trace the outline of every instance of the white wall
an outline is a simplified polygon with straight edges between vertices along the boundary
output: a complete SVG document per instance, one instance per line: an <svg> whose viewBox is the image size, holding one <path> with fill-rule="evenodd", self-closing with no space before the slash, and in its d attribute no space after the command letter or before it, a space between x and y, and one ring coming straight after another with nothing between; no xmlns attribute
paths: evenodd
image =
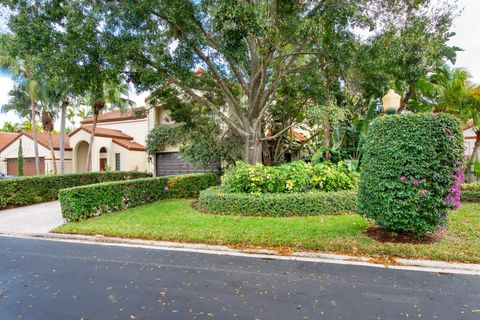
<svg viewBox="0 0 480 320"><path fill-rule="evenodd" d="M148 132L148 121L145 117L144 119L137 119L121 121L111 122L99 122L96 126L109 129L119 130L128 135L133 137L134 141L142 145L145 145L146 139Z"/></svg>

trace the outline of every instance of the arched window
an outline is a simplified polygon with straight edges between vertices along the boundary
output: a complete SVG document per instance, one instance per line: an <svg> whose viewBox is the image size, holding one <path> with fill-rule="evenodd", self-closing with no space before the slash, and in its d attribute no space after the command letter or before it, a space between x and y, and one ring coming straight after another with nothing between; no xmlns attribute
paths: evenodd
<svg viewBox="0 0 480 320"><path fill-rule="evenodd" d="M100 149L100 153L107 153L107 151L105 147L103 147Z"/></svg>

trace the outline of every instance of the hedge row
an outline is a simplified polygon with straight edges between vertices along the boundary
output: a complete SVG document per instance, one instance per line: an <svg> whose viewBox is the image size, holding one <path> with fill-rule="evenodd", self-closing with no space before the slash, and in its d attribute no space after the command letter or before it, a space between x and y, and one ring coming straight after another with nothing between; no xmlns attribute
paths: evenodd
<svg viewBox="0 0 480 320"><path fill-rule="evenodd" d="M220 187L213 187L201 192L198 201L200 207L212 213L266 216L272 216L276 217L298 215L335 214L354 211L356 206L357 190L350 190L331 192L311 192L282 194L268 193L263 194L231 193L226 192Z"/></svg>
<svg viewBox="0 0 480 320"><path fill-rule="evenodd" d="M99 172L72 174L54 175L47 175L15 178L9 179L4 179L0 180L0 209L10 206L19 206L56 200L58 197L59 190L66 188L104 182L134 179L149 177L149 174L140 172L127 172L114 171L110 172Z"/></svg>
<svg viewBox="0 0 480 320"><path fill-rule="evenodd" d="M219 176L214 173L207 173L205 174L195 174L166 177L148 178L126 181L95 184L81 187L77 187L61 190L59 196L63 217L70 221L80 220L103 214L135 207L162 199L171 198L186 198L198 195L200 191L219 183Z"/></svg>
<svg viewBox="0 0 480 320"><path fill-rule="evenodd" d="M471 183L463 184L461 187L461 198L462 202L480 202L480 182L474 182L476 183Z"/></svg>

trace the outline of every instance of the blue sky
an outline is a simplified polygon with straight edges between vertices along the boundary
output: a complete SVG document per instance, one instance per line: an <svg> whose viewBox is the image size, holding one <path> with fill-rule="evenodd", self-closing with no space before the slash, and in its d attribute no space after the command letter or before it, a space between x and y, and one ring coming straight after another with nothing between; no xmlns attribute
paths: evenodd
<svg viewBox="0 0 480 320"><path fill-rule="evenodd" d="M480 84L480 37L478 34L479 29L480 5L480 0L458 0L459 7L464 9L460 17L456 20L453 30L457 34L452 39L450 43L464 49L457 54L457 62L454 67L462 67L467 69L473 76L473 81ZM8 92L13 86L13 82L6 73L0 71L0 106L8 101ZM10 113L8 114L0 114L0 126L2 126L4 121L11 121L15 122L19 121L15 114ZM141 105L145 94L140 97L130 97Z"/></svg>

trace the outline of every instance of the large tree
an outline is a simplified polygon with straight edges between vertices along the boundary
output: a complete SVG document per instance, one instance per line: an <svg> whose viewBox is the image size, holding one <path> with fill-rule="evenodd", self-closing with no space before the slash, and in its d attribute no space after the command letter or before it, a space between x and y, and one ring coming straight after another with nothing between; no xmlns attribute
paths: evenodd
<svg viewBox="0 0 480 320"><path fill-rule="evenodd" d="M175 2L158 0L137 1L127 0L123 1L105 1L110 17L108 28L116 36L128 63L125 69L140 89L161 90L167 86L175 91L174 95L186 101L192 101L206 107L217 116L244 142L244 160L251 163L262 161L263 142L275 138L289 130L289 126L279 129L275 135L267 136L264 119L275 105L277 92L287 77L294 75L299 77L310 68L319 68L335 63L324 54L325 61L317 61L322 53L322 38L328 18L332 20L332 31L345 31L345 24L351 28L366 26L367 22L373 27L372 15L407 9L412 10L428 1L382 1L330 1L326 0L294 1L263 0L259 1L210 0L198 1L180 0ZM194 70L200 65L203 69L195 74ZM161 103L168 104L168 98Z"/></svg>

